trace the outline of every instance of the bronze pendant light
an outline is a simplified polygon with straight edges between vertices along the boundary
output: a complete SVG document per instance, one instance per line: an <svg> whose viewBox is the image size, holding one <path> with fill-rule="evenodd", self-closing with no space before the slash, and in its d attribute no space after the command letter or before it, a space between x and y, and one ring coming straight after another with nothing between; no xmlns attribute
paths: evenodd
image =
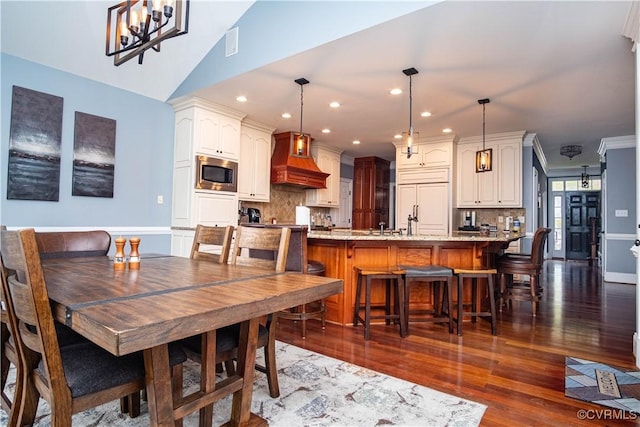
<svg viewBox="0 0 640 427"><path fill-rule="evenodd" d="M485 139L486 135L485 130L485 105L491 101L487 98L478 100L478 104L482 105L483 111L483 120L482 124L483 128L482 133L482 150L476 151L476 173L487 172L492 170L492 148L486 149L485 146Z"/></svg>
<svg viewBox="0 0 640 427"><path fill-rule="evenodd" d="M419 138L419 133L414 131L412 124L412 76L418 74L418 72L414 67L403 70L404 74L409 77L409 130L406 132L402 132L402 138L406 145L406 150L407 158L410 158L414 151L413 144L415 139Z"/></svg>

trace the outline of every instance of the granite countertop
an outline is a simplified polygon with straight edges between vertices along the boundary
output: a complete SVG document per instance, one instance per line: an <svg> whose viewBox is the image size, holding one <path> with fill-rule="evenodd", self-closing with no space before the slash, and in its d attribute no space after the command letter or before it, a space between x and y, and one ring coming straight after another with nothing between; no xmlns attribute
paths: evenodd
<svg viewBox="0 0 640 427"><path fill-rule="evenodd" d="M417 235L407 236L406 234L400 235L387 232L381 236L379 231L374 230L372 235L368 230L347 230L315 231L309 231L308 238L332 240L400 240L445 241L487 241L508 242L523 237L523 234L513 233L501 233L503 232L492 233L488 236L482 236L477 232L461 232L455 231L445 235Z"/></svg>

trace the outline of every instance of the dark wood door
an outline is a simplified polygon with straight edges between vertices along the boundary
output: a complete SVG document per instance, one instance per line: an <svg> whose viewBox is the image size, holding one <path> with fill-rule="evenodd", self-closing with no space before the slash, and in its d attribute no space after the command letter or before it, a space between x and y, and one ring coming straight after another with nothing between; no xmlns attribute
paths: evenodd
<svg viewBox="0 0 640 427"><path fill-rule="evenodd" d="M600 206L600 192L566 192L566 258L573 260L586 260L590 257L591 251L591 228L589 218L599 218Z"/></svg>

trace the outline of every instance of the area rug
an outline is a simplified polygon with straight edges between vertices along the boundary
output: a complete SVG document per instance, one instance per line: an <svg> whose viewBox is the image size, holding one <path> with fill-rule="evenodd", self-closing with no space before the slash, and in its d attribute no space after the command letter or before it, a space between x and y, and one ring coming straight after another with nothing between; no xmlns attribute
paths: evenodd
<svg viewBox="0 0 640 427"><path fill-rule="evenodd" d="M268 420L270 426L370 426L389 425L412 426L478 426L487 406L437 391L277 341L278 376L281 396L273 400L269 395L266 375L256 372L252 406L253 412ZM134 419L120 414L118 401L73 416L73 426L117 426L140 427L149 425L146 403L142 402L141 415ZM188 392L197 389L199 378L199 365L187 361L184 372L185 388ZM229 420L231 397L214 404L214 425L218 426ZM49 426L49 407L41 400L35 426ZM184 419L185 427L197 426L199 421L196 413ZM7 425L6 413L0 411L0 425ZM259 351L260 359L263 351Z"/></svg>
<svg viewBox="0 0 640 427"><path fill-rule="evenodd" d="M565 382L565 396L613 408L640 414L640 371L636 369L621 368L578 358L566 357Z"/></svg>

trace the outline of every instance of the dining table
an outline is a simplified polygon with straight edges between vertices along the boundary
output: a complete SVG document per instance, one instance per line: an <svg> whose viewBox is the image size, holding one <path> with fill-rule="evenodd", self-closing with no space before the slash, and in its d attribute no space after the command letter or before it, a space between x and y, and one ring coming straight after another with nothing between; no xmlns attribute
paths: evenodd
<svg viewBox="0 0 640 427"><path fill-rule="evenodd" d="M259 322L266 315L341 293L343 283L341 279L227 264L173 256L150 254L142 257L139 269L115 269L112 258L102 257L51 259L41 261L55 319L116 356L142 351L144 355L146 386L150 426L170 426L188 414L200 410L200 426L211 426L214 402L233 394L231 412L227 426L268 425L267 421L250 411ZM240 340L236 374L215 383L215 363L202 363L201 389L173 401L168 344L183 338L203 334L209 342L209 355L215 355L215 329L241 322Z"/></svg>

